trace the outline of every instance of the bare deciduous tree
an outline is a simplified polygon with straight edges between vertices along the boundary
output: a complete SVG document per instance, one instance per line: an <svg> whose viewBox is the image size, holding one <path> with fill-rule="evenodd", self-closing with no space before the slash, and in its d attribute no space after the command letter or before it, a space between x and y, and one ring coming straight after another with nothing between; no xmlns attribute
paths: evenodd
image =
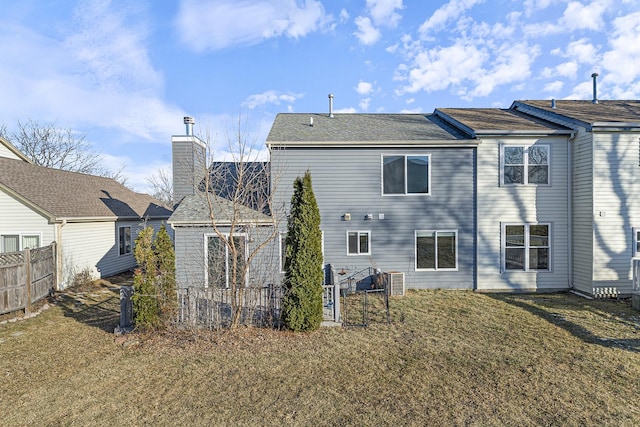
<svg viewBox="0 0 640 427"><path fill-rule="evenodd" d="M279 224L285 217L284 212L274 206L272 197L273 189L277 184L278 178L271 175L268 162L262 161L258 158L257 142L247 137L246 132L242 132L239 122L238 131L234 136L227 136L228 144L228 151L232 156L232 162L222 162L208 161L207 178L203 181L199 193L203 196L209 215L211 228L217 239L209 249L225 255L224 265L214 263L210 252L207 269L210 278L216 282L209 285L226 287L230 295L232 316L230 326L235 329L242 321L243 309L247 308L247 293L250 287L262 287L269 283L278 282L275 276L279 271L278 243ZM205 138L210 147L210 136ZM209 155L212 160L216 155Z"/></svg>
<svg viewBox="0 0 640 427"><path fill-rule="evenodd" d="M9 131L5 125L0 126L0 135L9 141L36 164L41 166L107 177L115 180L125 185L126 179L123 175L124 166L117 171L110 170L101 164L102 159L99 153L93 150L92 145L85 139L86 135L77 133L69 128L65 129L59 128L55 122L41 122L33 119L29 119L25 122L18 120L15 130Z"/></svg>
<svg viewBox="0 0 640 427"><path fill-rule="evenodd" d="M175 205L173 194L173 185L171 173L170 171L161 168L148 177L147 181L151 187L152 191L151 195L166 206L171 208Z"/></svg>

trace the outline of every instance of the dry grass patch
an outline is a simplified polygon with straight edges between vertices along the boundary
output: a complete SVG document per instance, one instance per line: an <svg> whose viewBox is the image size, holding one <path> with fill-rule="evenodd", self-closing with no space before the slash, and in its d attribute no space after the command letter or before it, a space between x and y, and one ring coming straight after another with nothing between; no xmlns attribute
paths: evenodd
<svg viewBox="0 0 640 427"><path fill-rule="evenodd" d="M311 425L640 425L640 407L634 402L640 391L640 316L623 301L587 301L572 295L490 295L453 291L419 291L391 301L391 325L376 321L368 328L328 328L306 335L252 328L223 332L184 330L147 336L133 334L127 339L140 341L140 345L117 345L108 330L117 324L117 312L108 315L110 305L108 292L91 302L60 304L36 318L0 326L0 356L1 364L0 405L4 425L138 425L143 424L166 425ZM371 311L374 320L381 309L379 305Z"/></svg>

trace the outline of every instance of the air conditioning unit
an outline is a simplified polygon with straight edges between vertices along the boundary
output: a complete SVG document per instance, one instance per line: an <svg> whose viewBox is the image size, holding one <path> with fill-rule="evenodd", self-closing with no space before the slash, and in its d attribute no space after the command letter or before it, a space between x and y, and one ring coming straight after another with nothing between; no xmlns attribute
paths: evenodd
<svg viewBox="0 0 640 427"><path fill-rule="evenodd" d="M390 296L404 296L405 292L405 276L403 272L389 272L385 274L387 274L388 282L388 291Z"/></svg>

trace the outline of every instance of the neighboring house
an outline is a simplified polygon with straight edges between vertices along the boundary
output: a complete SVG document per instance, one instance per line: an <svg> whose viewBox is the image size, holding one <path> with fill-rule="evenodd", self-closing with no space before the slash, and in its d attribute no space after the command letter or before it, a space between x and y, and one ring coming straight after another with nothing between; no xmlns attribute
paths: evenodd
<svg viewBox="0 0 640 427"><path fill-rule="evenodd" d="M477 149L477 269L476 290L549 291L568 289L569 284L569 243L568 175L568 137L572 134L570 129L509 109L435 109L436 115L480 142Z"/></svg>
<svg viewBox="0 0 640 427"><path fill-rule="evenodd" d="M133 268L136 264L132 251L134 241L139 230L146 224L158 228L172 213L149 195L134 192L112 179L48 168L35 165L6 140L0 138L0 252L22 251L25 247L39 247L57 241L57 265L58 288L64 288L72 282L74 275L86 269L95 277L105 277Z"/></svg>
<svg viewBox="0 0 640 427"><path fill-rule="evenodd" d="M179 287L230 287L231 268L233 252L223 242L221 238L232 240L238 252L243 254L239 266L247 259L252 259L245 285L260 286L280 280L278 268L278 244L273 217L251 208L264 196L260 190L267 187L262 163L250 165L248 169L263 184L253 187L247 185L248 197L242 199L249 207L234 200L233 180L238 177L238 171L233 165L216 163L206 168L206 144L191 133L187 125L187 135L172 136L174 196L178 203L168 222L174 230L176 265L176 279ZM224 170L225 177L218 176Z"/></svg>
<svg viewBox="0 0 640 427"><path fill-rule="evenodd" d="M335 272L347 273L344 277L372 267L386 272L397 271L404 273L406 286L413 288L430 288L471 289L475 287L476 267L476 148L479 142L434 115L410 114L336 114L332 116L318 114L278 114L267 139L267 145L270 150L274 205L289 207L294 179L310 170L314 192L320 212L325 264L331 264ZM286 233L286 227L284 223L279 231Z"/></svg>
<svg viewBox="0 0 640 427"><path fill-rule="evenodd" d="M561 125L574 130L569 139L570 171L572 183L570 191L571 229L570 251L571 267L571 287L586 294L612 293L606 288L613 288L613 293L629 294L632 286L632 260L639 257L640 239L640 156L640 101L576 101L560 100L556 101L517 101L512 104L511 109Z"/></svg>

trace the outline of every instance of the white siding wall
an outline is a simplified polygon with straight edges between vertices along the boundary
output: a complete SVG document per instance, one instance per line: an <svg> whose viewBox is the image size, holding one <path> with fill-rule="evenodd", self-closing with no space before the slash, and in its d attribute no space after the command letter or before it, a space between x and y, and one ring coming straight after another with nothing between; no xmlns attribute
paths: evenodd
<svg viewBox="0 0 640 427"><path fill-rule="evenodd" d="M0 157L8 158L13 159L21 159L16 154L7 148L4 144L0 143Z"/></svg>
<svg viewBox="0 0 640 427"><path fill-rule="evenodd" d="M566 289L568 285L568 266L567 177L567 137L549 137L540 139L528 138L506 138L484 139L478 147L478 215L478 290L549 290ZM516 271L502 272L501 235L501 227L502 223L551 223L551 272L522 272ZM548 144L551 148L551 186L500 186L500 144L530 145L535 143Z"/></svg>
<svg viewBox="0 0 640 427"><path fill-rule="evenodd" d="M61 227L62 243L61 247L62 265L62 280L60 285L63 289L70 284L75 274L80 272L86 268L90 270L94 277L107 277L134 268L136 263L133 253L133 245L138 234L144 225L141 221L121 221L114 222L68 223ZM132 240L132 254L119 255L118 236L118 228L122 226L131 226ZM160 228L161 221L151 221L147 224L153 226L156 231Z"/></svg>
<svg viewBox="0 0 640 427"><path fill-rule="evenodd" d="M572 143L573 183L573 205L572 219L573 241L572 245L573 259L572 273L573 277L572 283L574 288L579 291L591 294L592 290L593 264L593 179L593 149L591 133L587 133L584 129L580 129L575 139Z"/></svg>
<svg viewBox="0 0 640 427"><path fill-rule="evenodd" d="M594 219L593 229L594 237L594 262L593 287L614 286L621 292L631 292L631 260L633 255L632 236L632 227L640 227L640 196L639 133L630 133L594 132L594 174L593 189L594 207L593 211Z"/></svg>
<svg viewBox="0 0 640 427"><path fill-rule="evenodd" d="M4 192L0 190L0 235L5 235L9 234L14 235L24 235L24 234L41 236L40 242L41 246L45 246L54 241L54 225L48 223L48 220L28 207Z"/></svg>

